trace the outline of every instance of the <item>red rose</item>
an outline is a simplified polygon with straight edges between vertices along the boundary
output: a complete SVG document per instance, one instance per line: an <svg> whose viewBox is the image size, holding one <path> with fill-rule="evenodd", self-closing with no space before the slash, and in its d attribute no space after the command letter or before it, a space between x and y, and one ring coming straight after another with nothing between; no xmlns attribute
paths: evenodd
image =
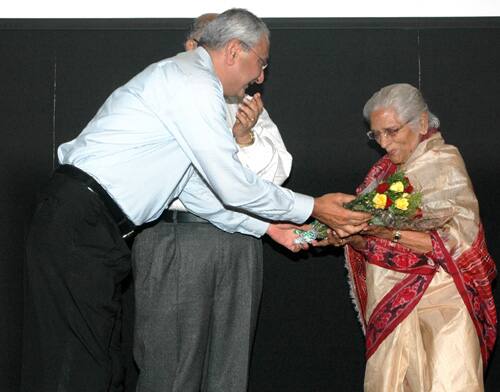
<svg viewBox="0 0 500 392"><path fill-rule="evenodd" d="M423 215L422 209L421 208L417 208L413 218L418 219L416 218L421 218Z"/></svg>
<svg viewBox="0 0 500 392"><path fill-rule="evenodd" d="M404 190L404 192L409 193L411 193L413 190L414 189L412 185L411 186L410 182Z"/></svg>
<svg viewBox="0 0 500 392"><path fill-rule="evenodd" d="M387 191L389 189L390 185L387 183L380 183L377 187L376 189L377 193L383 193Z"/></svg>
<svg viewBox="0 0 500 392"><path fill-rule="evenodd" d="M390 197L387 197L385 209L389 208L393 203Z"/></svg>

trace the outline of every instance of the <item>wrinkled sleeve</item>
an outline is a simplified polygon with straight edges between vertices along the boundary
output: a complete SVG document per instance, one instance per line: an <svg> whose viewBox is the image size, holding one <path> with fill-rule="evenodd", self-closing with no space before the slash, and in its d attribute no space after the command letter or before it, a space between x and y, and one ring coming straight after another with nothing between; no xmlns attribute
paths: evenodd
<svg viewBox="0 0 500 392"><path fill-rule="evenodd" d="M302 223L311 215L314 201L312 197L293 192L260 178L250 170L242 165L237 156L238 151L231 130L226 124L225 104L220 83L217 79L195 76L187 78L179 77L179 87L175 99L170 100L172 105L163 113L159 107L159 116L162 121L168 122L168 128L198 172L217 196L223 205L248 212L266 219ZM196 103L192 100L196 96Z"/></svg>
<svg viewBox="0 0 500 392"><path fill-rule="evenodd" d="M242 213L226 209L196 172L194 173L179 196L179 198L185 207L191 212L209 221L220 229L231 233L238 232L258 237L264 236L270 224Z"/></svg>

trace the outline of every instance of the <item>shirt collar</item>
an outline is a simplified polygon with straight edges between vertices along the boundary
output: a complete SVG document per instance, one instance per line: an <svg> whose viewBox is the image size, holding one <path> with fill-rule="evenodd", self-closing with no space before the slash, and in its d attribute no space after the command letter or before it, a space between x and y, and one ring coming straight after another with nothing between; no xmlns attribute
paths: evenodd
<svg viewBox="0 0 500 392"><path fill-rule="evenodd" d="M211 72L215 73L215 69L211 58L210 55L206 49L200 46L195 50L195 51L200 58L203 64L207 66L210 70Z"/></svg>

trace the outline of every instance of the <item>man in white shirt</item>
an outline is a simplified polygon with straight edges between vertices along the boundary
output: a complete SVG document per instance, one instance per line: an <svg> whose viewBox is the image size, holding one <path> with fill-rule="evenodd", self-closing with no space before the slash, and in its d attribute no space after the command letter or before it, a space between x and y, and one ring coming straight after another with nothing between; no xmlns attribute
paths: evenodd
<svg viewBox="0 0 500 392"><path fill-rule="evenodd" d="M216 228L207 221L188 212L179 199L174 201L158 224L141 232L134 241L132 260L135 282L135 302L136 306L134 354L139 370L137 391L218 391L245 392L247 388L250 355L262 289L263 258L262 243L258 238L237 233L231 234ZM264 108L260 94L250 97L226 97L227 126L231 128L238 147L237 157L244 165L261 177L280 185L288 178L291 169L292 157L286 149L278 129ZM185 50L195 50L206 25L215 18L217 14L206 14L196 19L185 43Z"/></svg>
<svg viewBox="0 0 500 392"><path fill-rule="evenodd" d="M119 356L115 349L121 309L121 282L130 274L130 254L124 239L134 226L155 220L174 198L179 198L188 209L226 231L261 236L265 233L291 250L299 251L291 231L253 217L302 223L311 215L344 234L357 232L366 226L369 215L348 211L341 206L352 196L340 194L329 194L315 198L293 192L262 179L242 165L237 158L237 148L231 131L226 124L224 95L242 97L250 83L262 83L269 50L269 33L264 23L248 11L233 9L221 14L206 29L198 49L180 54L151 65L112 93L77 138L58 147L58 157L61 164L48 184L42 191L27 238L26 279L23 368L21 390L37 392L70 391L121 391ZM252 216L239 213L247 210Z"/></svg>

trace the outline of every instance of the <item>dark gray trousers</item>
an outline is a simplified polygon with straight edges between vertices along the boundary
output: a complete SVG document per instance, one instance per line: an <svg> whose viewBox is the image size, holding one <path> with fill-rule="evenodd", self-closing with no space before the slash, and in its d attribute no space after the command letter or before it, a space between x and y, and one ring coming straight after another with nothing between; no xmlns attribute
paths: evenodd
<svg viewBox="0 0 500 392"><path fill-rule="evenodd" d="M134 243L133 254L133 269L135 281L136 311L134 354L140 370L137 392L196 392L200 391L223 392L247 391L249 360L262 288L262 245L260 240L244 235L226 233L207 223L173 223L161 222L139 234Z"/></svg>

